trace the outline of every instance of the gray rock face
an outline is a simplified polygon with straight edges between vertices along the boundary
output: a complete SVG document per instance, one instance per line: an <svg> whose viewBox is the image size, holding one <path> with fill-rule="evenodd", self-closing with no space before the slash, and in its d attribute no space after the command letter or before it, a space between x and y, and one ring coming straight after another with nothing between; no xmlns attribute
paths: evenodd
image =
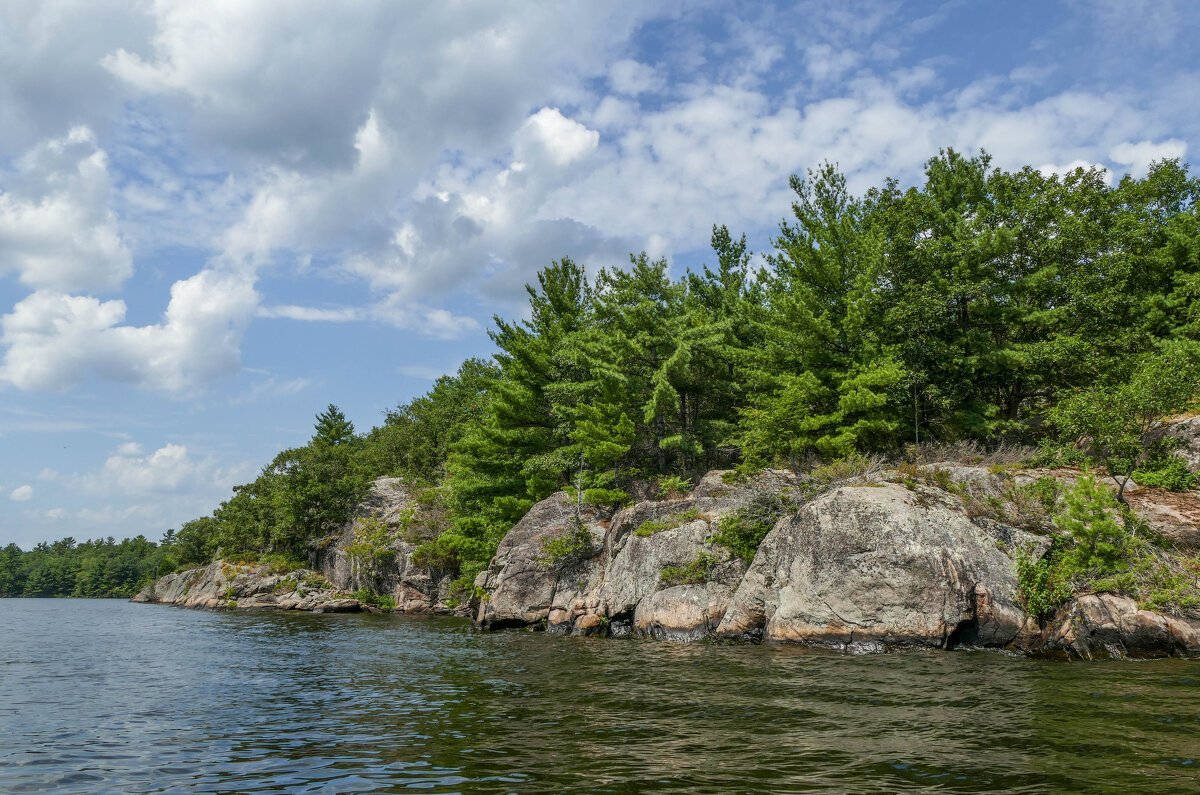
<svg viewBox="0 0 1200 795"><path fill-rule="evenodd" d="M487 590L487 597L479 601L475 611L475 624L487 628L498 628L536 624L550 619L552 609L558 614L575 601L574 594L586 592L594 572L594 561L587 551L581 551L579 560L572 565L554 566L541 562L546 556L545 544L575 532L577 525L576 503L564 492L558 492L535 505L509 532L502 541L490 566L476 578L475 586ZM597 546L603 537L604 529L593 510L586 508L577 516L591 539L591 546Z"/></svg>
<svg viewBox="0 0 1200 795"><path fill-rule="evenodd" d="M1200 620L1183 618L1139 609L1136 602L1128 597L1104 593L1080 596L1067 605L1029 646L1032 651L1055 656L1093 658L1125 658L1200 657Z"/></svg>
<svg viewBox="0 0 1200 795"><path fill-rule="evenodd" d="M1153 440L1166 437L1178 440L1182 445L1172 453L1178 457L1184 460L1193 472L1200 472L1200 415L1180 421L1151 432L1147 437Z"/></svg>
<svg viewBox="0 0 1200 795"><path fill-rule="evenodd" d="M894 483L875 487L842 487L807 504L794 516L782 519L767 535L716 632L717 637L803 643L841 648L876 649L910 646L948 647L957 643L1008 645L1034 630L1016 600L1016 580L1014 562L998 547L997 540L957 511Z"/></svg>
<svg viewBox="0 0 1200 795"><path fill-rule="evenodd" d="M571 531L575 525L575 506L564 492L539 502L507 535L488 569L477 578L475 585L487 592L476 604L474 616L477 627L499 628L542 624L552 632L579 634L644 634L684 641L712 634L746 568L745 563L709 540L719 518L747 505L757 496L795 486L783 473L769 473L750 484L726 485L719 471L708 474L686 499L640 502L615 514L607 523L591 512L582 517L595 547L595 556L565 568L555 569L540 561L545 541ZM703 584L676 585L663 581L663 567L685 567L702 559Z"/></svg>

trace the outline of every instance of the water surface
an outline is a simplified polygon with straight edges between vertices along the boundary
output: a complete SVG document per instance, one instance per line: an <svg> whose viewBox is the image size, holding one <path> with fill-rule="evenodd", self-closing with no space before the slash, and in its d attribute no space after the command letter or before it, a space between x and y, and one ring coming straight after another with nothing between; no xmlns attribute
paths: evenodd
<svg viewBox="0 0 1200 795"><path fill-rule="evenodd" d="M0 792L90 793L635 792L1186 792L1200 790L1200 661L1053 663L983 651L850 656L806 652L801 649L555 637L523 632L478 634L459 619L371 615L254 614L194 611L117 601L0 600Z"/></svg>

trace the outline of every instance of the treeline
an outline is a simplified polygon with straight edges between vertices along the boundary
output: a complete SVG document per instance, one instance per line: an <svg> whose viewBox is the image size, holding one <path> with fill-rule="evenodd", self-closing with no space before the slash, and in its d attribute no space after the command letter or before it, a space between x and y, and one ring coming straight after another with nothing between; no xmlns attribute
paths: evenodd
<svg viewBox="0 0 1200 795"><path fill-rule="evenodd" d="M421 549L422 560L470 578L485 565L503 534L538 500L565 487L593 503L619 505L634 483L670 476L686 479L713 467L809 466L811 462L859 452L902 453L905 444L932 441L1036 441L1046 433L1044 418L1064 393L1123 382L1143 355L1200 338L1200 219L1195 201L1200 186L1177 160L1157 163L1145 178L1107 184L1101 171L1078 169L1064 176L992 168L986 155L968 158L948 150L927 163L924 184L903 191L894 180L855 197L832 165L790 182L797 198L770 251L760 261L724 227L713 228L714 263L672 279L667 262L636 254L627 267L602 270L593 278L568 258L549 265L529 288L528 320L495 319L493 361L470 360L421 398L388 413L383 425L359 436L332 405L319 419L309 444L283 453L212 515L184 525L176 542L180 560L200 562L217 553L271 552L303 557L338 525L375 476L395 475L435 487L451 521L448 529Z"/></svg>
<svg viewBox="0 0 1200 795"><path fill-rule="evenodd" d="M33 550L23 551L13 543L0 550L0 597L80 597L93 598L130 597L158 575L172 570L177 564L171 552L172 533L168 533L165 543L161 545L149 541L142 536L117 542L112 538L77 543L71 537L51 543L40 543Z"/></svg>

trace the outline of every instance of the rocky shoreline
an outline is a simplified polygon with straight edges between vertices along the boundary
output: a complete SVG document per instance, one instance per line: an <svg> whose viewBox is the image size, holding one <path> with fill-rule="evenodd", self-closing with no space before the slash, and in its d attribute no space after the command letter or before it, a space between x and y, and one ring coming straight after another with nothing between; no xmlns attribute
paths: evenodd
<svg viewBox="0 0 1200 795"><path fill-rule="evenodd" d="M1031 482L1039 475L1069 481L1077 472L1015 472L947 463L853 474L818 490L786 473L769 471L747 481L714 470L682 498L640 501L609 516L560 492L538 503L503 539L493 560L460 604L453 598L450 574L424 570L412 562L415 545L397 530L388 540L384 565L363 566L352 552L365 524L404 527L416 504L400 480L379 479L354 521L319 551L312 569L285 572L263 565L224 561L162 577L133 600L214 609L281 609L338 612L381 609L350 595L362 587L386 596L396 612L467 615L481 629L529 628L574 635L641 636L677 641L700 640L802 644L852 652L920 648L986 647L1057 658L1200 657L1200 618L1143 610L1134 599L1111 593L1079 593L1042 621L1028 615L1020 602L1015 555L1045 552L1049 539L994 509L1013 485ZM1185 547L1200 548L1200 501L1194 493L1158 500L1134 490L1130 503L1160 534ZM722 522L765 502L789 507L776 519L749 561L713 538ZM547 549L567 549L556 558Z"/></svg>

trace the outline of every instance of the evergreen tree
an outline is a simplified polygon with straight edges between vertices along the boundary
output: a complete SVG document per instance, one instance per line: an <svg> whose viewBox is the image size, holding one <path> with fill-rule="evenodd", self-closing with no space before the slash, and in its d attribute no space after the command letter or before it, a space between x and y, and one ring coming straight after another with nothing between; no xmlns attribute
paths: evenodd
<svg viewBox="0 0 1200 795"><path fill-rule="evenodd" d="M759 392L743 415L743 439L747 457L767 464L775 456L786 456L793 467L804 466L811 453L842 457L857 447L883 447L890 443L897 427L896 408L888 399L903 379L903 369L882 345L871 322L876 313L876 279L881 267L881 244L863 222L863 204L848 195L844 176L828 163L806 181L794 176L790 182L798 200L793 204L794 224L784 222L770 262L773 269L767 280L768 307L763 321L766 344L749 375Z"/></svg>

